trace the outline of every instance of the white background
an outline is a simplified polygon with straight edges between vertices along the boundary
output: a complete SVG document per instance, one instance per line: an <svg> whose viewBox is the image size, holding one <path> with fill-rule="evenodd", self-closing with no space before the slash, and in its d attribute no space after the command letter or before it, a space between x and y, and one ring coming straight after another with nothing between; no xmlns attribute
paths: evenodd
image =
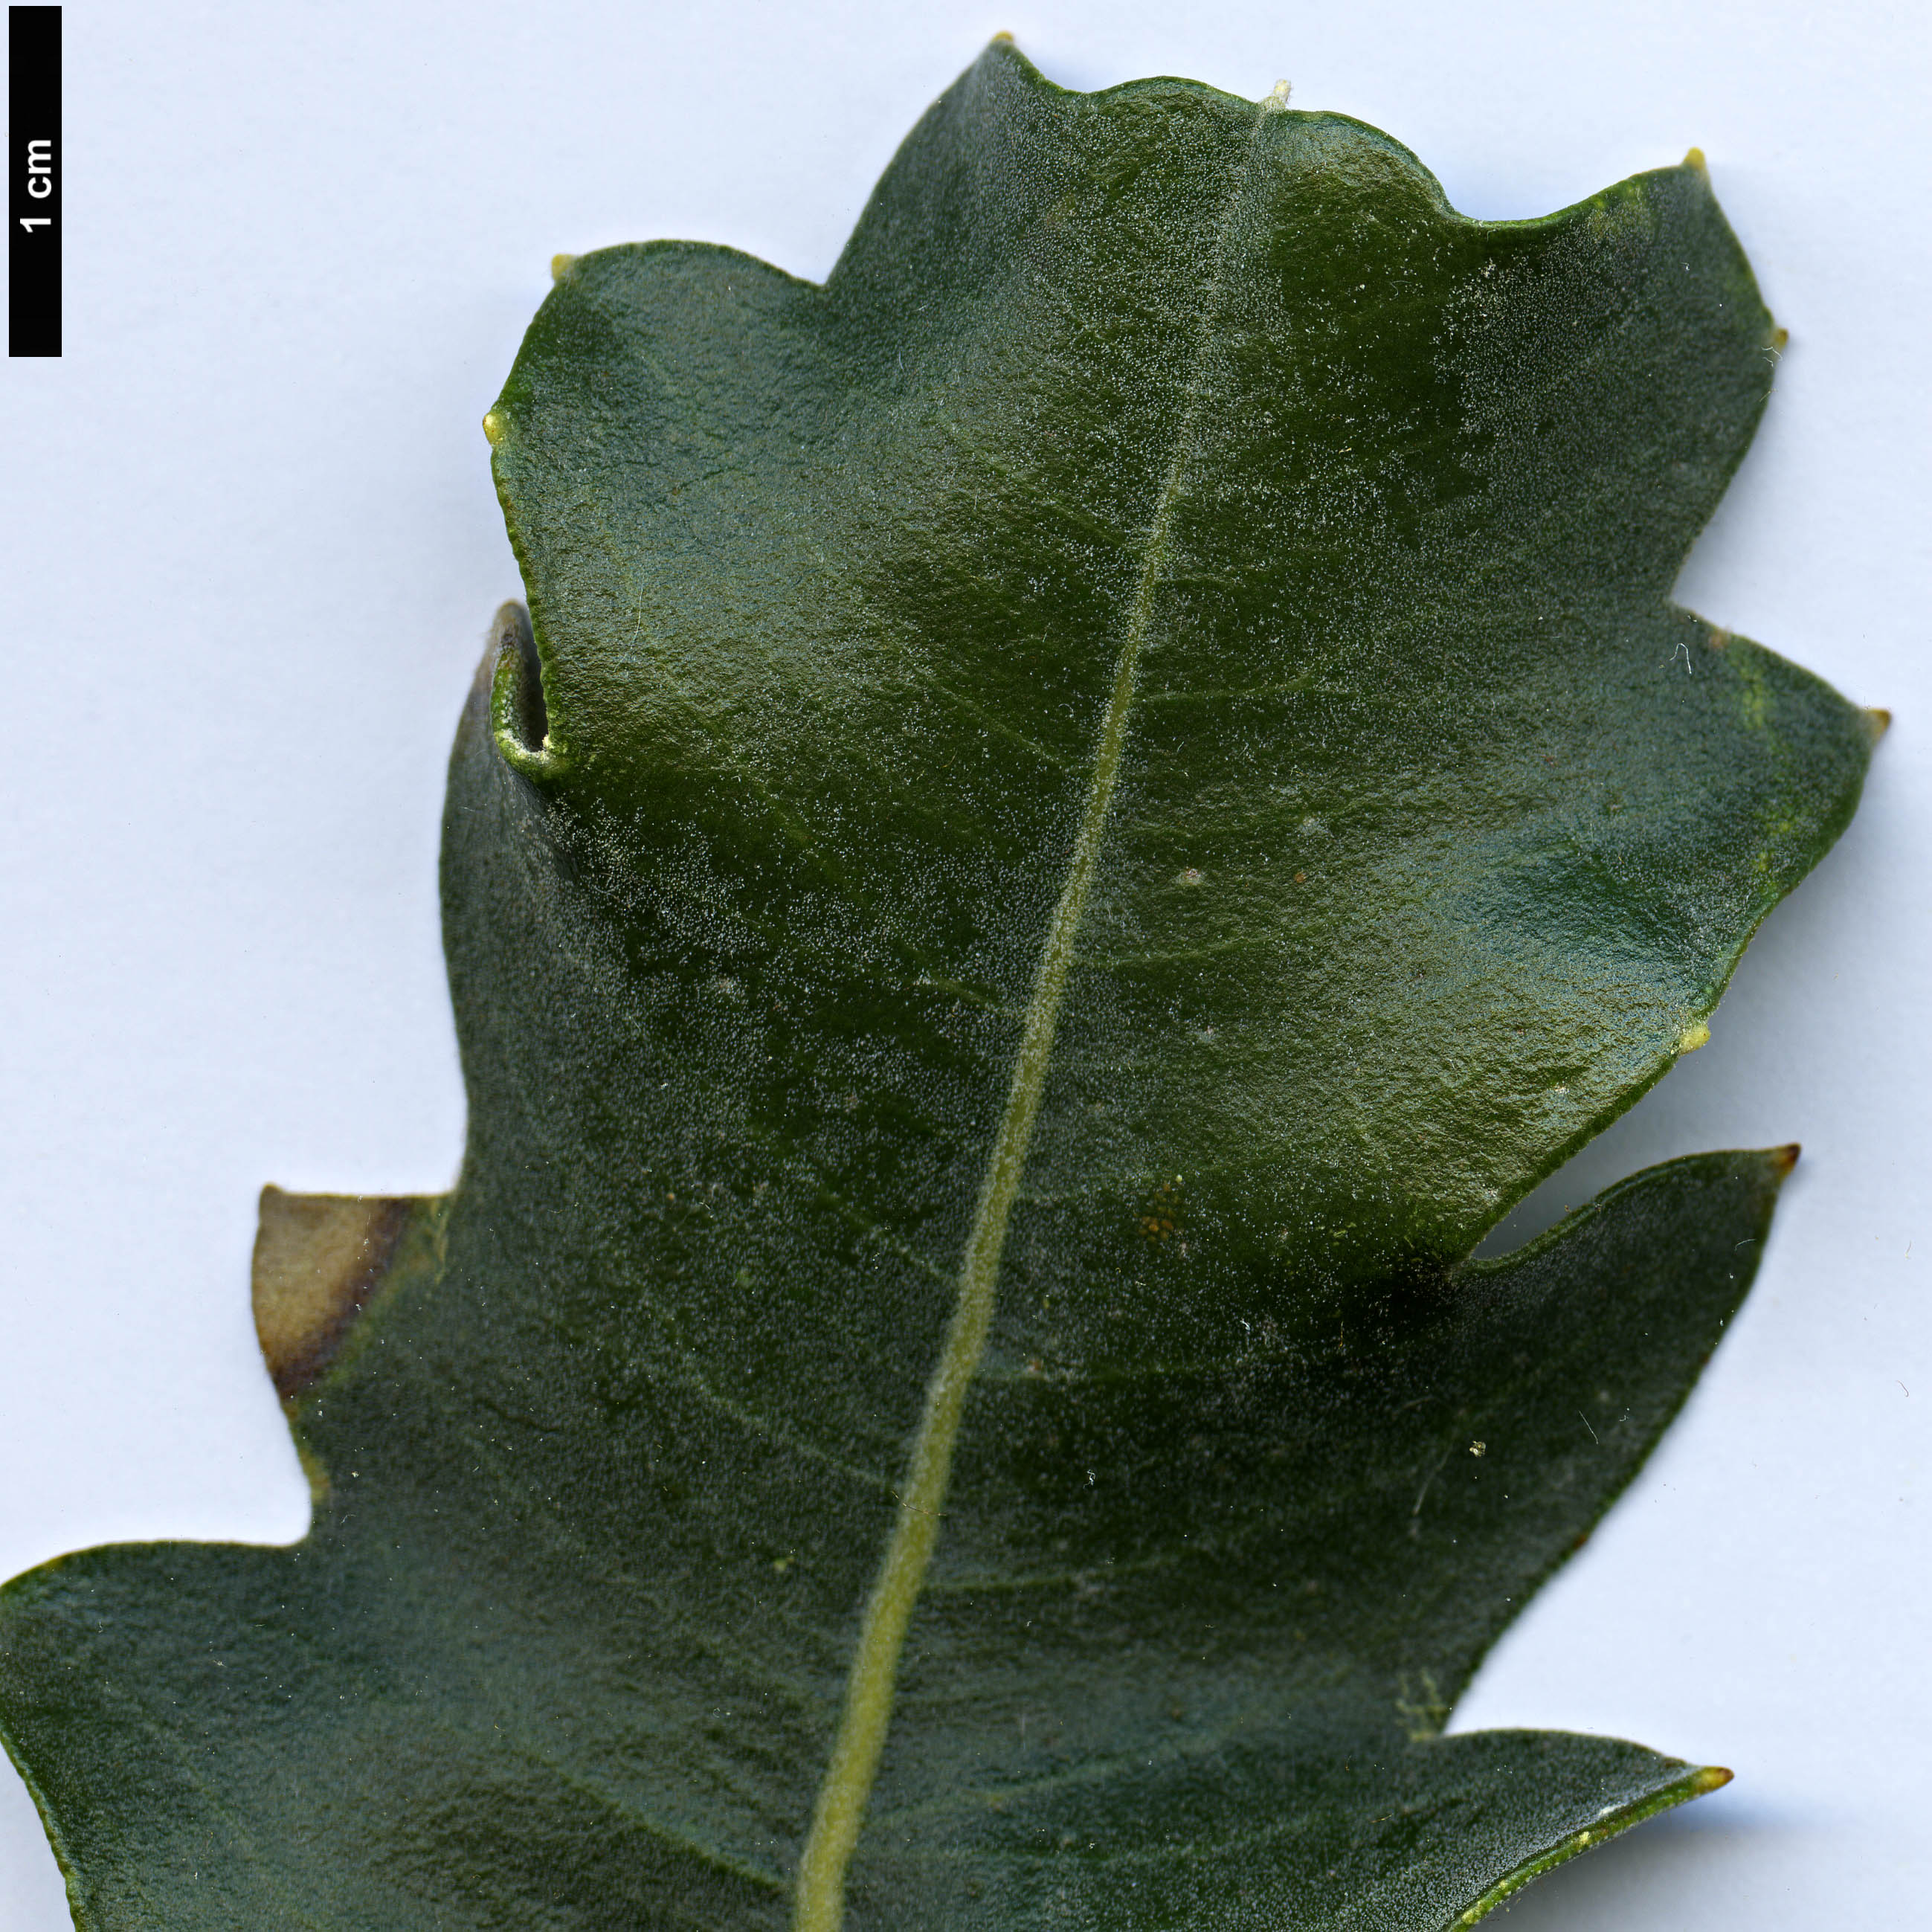
<svg viewBox="0 0 1932 1932"><path fill-rule="evenodd" d="M434 869L443 759L489 614L517 587L478 428L559 251L666 234L722 241L822 278L897 140L994 31L1010 28L1052 79L1088 88L1160 71L1360 116L1411 145L1472 214L1538 214L1699 145L1791 344L1759 443L1685 574L1682 599L1898 713L1854 829L1754 946L1702 1050L1534 1204L1522 1225L1648 1161L1709 1147L1804 1142L1759 1285L1679 1425L1619 1510L1501 1646L1457 1719L1606 1730L1738 1770L1732 1787L1543 1881L1514 1911L1513 1928L1776 1932L1923 1923L1932 1872L1925 1468L1932 1383L1928 1317L1932 691L1925 662L1932 62L1918 8L1766 4L143 4L66 8L66 356L0 373L4 837L0 840L0 1575L76 1546L124 1538L294 1538L306 1495L252 1338L246 1281L257 1186L404 1192L449 1184L464 1117L439 952ZM67 1926L57 1876L18 1780L0 1766L0 1924L22 1932Z"/></svg>

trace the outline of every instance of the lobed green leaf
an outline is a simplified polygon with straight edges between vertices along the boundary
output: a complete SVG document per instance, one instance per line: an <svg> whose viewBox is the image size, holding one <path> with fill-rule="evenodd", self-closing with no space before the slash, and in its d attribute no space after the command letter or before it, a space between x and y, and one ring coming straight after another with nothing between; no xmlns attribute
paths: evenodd
<svg viewBox="0 0 1932 1932"><path fill-rule="evenodd" d="M1360 124L1165 80L1068 94L998 41L914 130L823 288L722 248L662 242L565 262L487 426L530 603L502 614L452 758L443 865L446 939L472 1114L461 1180L436 1202L265 1202L257 1312L317 1490L314 1528L292 1549L138 1545L62 1558L0 1592L0 1727L44 1810L83 1928L1440 1928L1472 1922L1535 1871L1724 1776L1613 1739L1442 1729L1484 1652L1642 1465L1746 1291L1792 1150L1702 1155L1640 1174L1504 1261L1468 1258L1505 1210L1696 1044L1745 941L1849 819L1874 731L1818 680L1669 602L1682 560L1744 452L1769 389L1777 336L1699 164L1642 176L1542 221L1466 220L1405 149Z"/></svg>

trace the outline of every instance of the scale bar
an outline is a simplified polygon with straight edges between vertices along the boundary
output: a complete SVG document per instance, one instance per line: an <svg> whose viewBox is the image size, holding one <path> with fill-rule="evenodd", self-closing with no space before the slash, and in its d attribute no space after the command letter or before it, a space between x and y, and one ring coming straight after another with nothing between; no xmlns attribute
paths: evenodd
<svg viewBox="0 0 1932 1932"><path fill-rule="evenodd" d="M9 5L9 355L14 357L59 357L62 352L61 89L61 6Z"/></svg>

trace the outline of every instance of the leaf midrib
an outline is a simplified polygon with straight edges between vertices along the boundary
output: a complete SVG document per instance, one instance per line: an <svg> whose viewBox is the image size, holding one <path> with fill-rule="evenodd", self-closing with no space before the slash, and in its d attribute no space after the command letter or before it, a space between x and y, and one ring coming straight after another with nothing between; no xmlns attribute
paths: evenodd
<svg viewBox="0 0 1932 1932"><path fill-rule="evenodd" d="M1203 395L1203 366L1213 338L1231 229L1248 184L1256 138L1278 103L1259 103L1216 232L1211 274L1204 291L1188 390L1176 430L1173 454L1148 528L1144 559L1096 746L1089 792L1064 886L1046 935L1010 1086L962 1258L956 1310L928 1394L885 1557L864 1612L839 1726L800 1862L792 1932L841 1932L846 1873L856 1844L889 1726L899 1657L934 1546L964 1406L989 1332L1004 1246L1049 1066L1062 1000L1115 790L1143 644L1168 553L1171 525Z"/></svg>

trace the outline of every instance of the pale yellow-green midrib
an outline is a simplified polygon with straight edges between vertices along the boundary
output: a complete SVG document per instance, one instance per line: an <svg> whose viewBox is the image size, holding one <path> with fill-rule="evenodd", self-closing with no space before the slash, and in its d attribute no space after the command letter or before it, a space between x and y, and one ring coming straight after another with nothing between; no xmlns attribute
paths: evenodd
<svg viewBox="0 0 1932 1932"><path fill-rule="evenodd" d="M964 1405L989 1330L1004 1244L1046 1079L1067 974L1114 791L1141 651L1166 551L1168 527L1201 398L1198 369L1150 528L1147 548L1099 740L1090 790L1064 885L1046 938L1012 1082L962 1262L956 1309L928 1394L886 1554L863 1616L842 1718L798 1870L793 1932L840 1932L847 1868L856 1846L890 1719L899 1654L934 1544ZM1227 236L1245 181L1245 169L1230 195L1217 240L1215 276L1204 297L1200 328L1203 345L1211 326ZM1256 129L1275 104L1268 102L1257 115Z"/></svg>

